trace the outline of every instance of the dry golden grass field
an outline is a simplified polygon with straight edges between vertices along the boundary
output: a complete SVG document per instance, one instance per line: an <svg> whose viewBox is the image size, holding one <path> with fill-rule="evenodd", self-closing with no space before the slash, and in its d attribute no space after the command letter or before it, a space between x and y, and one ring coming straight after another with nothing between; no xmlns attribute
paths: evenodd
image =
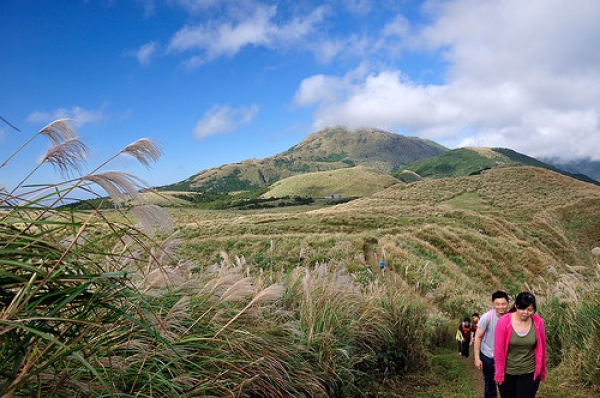
<svg viewBox="0 0 600 398"><path fill-rule="evenodd" d="M476 176L423 181L409 184L398 183L366 197L334 206L303 206L264 210L210 211L185 208L169 208L182 244L183 255L197 263L198 269L227 260L235 261L261 273L288 273L301 266L314 267L323 264L347 270L354 280L366 284L384 284L411 291L428 306L430 314L452 321L489 308L489 293L498 289L506 290L512 297L523 290L533 291L540 300L540 312L550 323L550 338L556 346L570 329L565 323L565 308L580 308L583 298L597 290L600 279L599 251L600 241L600 187L572 179L550 171L533 167L507 167L492 169ZM569 380L577 379L572 370L577 360L563 352L552 351L548 354L554 369L550 383L545 383L540 396L559 397L571 387ZM378 268L381 260L385 260L385 274ZM600 330L600 325L592 324L592 330Z"/></svg>
<svg viewBox="0 0 600 398"><path fill-rule="evenodd" d="M307 206L269 210L233 211L211 211L182 208L169 209L181 238L186 257L193 258L201 266L218 261L221 251L232 257L244 257L249 264L266 269L284 269L324 262L342 265L356 275L366 278L378 278L379 260L385 259L387 271L431 300L432 307L456 316L487 304L485 298L491 289L504 288L514 293L527 288L543 291L568 291L567 283L575 283L598 271L592 249L600 243L600 188L546 170L529 167L496 168L478 176L425 181L409 184L400 183L367 197L343 204L319 208Z"/></svg>

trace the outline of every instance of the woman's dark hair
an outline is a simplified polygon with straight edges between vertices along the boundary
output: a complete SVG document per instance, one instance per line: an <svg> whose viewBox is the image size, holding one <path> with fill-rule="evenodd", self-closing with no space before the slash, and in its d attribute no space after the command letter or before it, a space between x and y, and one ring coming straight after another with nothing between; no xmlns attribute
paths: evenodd
<svg viewBox="0 0 600 398"><path fill-rule="evenodd" d="M532 293L526 292L522 292L517 295L517 296L515 300L514 307L517 309L524 309L528 308L531 304L533 307L535 313L537 309L536 306L536 301L535 297Z"/></svg>

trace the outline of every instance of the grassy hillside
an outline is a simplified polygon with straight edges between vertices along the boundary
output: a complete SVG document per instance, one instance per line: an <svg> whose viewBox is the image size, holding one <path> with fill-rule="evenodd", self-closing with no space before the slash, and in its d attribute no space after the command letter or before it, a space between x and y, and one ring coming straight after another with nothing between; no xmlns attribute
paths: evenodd
<svg viewBox="0 0 600 398"><path fill-rule="evenodd" d="M566 171L560 170L546 163L509 149L503 148L468 147L451 150L435 157L419 160L409 165L401 167L391 174L398 177L402 172L411 171L424 178L437 178L466 176L479 173L482 171L495 167L502 167L520 165L539 167L558 172L565 175L587 182L598 184L598 182L584 175L571 173Z"/></svg>
<svg viewBox="0 0 600 398"><path fill-rule="evenodd" d="M352 197L365 197L389 187L400 182L397 179L376 170L360 166L357 167L347 168L324 172L308 173L290 177L274 183L263 197L279 197L299 195L315 198L331 194L340 194L343 198Z"/></svg>
<svg viewBox="0 0 600 398"><path fill-rule="evenodd" d="M196 259L200 267L219 261L223 253L263 272L290 272L299 267L313 267L319 263L347 270L355 281L407 288L427 303L429 316L441 316L450 321L489 309L489 292L499 289L506 290L513 297L522 290L532 291L539 299L539 312L546 320L549 330L555 331L549 338L549 364L555 376L574 382L581 379L588 383L599 379L592 368L587 367L584 373L570 371L582 367L580 352L591 346L600 326L586 316L579 318L580 311L598 313L596 289L600 282L599 252L600 240L600 187L545 169L520 165L516 167L496 167L471 176L425 180L408 184L399 183L371 196L336 206L315 209L287 208L268 211L231 211L217 212L173 208L172 213L184 242L183 254ZM570 335L578 330L587 331L575 340ZM385 260L385 276L379 269L380 260ZM584 303L591 303L587 310L580 307Z"/></svg>
<svg viewBox="0 0 600 398"><path fill-rule="evenodd" d="M264 187L282 179L299 174L340 169L360 165L376 169L387 174L398 167L412 163L417 160L438 155L448 149L431 141L413 137L408 137L379 130L367 129L352 131L342 127L324 129L310 135L297 145L280 154L260 160L252 159L202 171L183 181L159 188L163 190L204 192L230 192L249 191Z"/></svg>
<svg viewBox="0 0 600 398"><path fill-rule="evenodd" d="M205 260L216 258L222 250L236 256L244 256L259 266L293 267L300 264L313 264L317 261L331 261L341 263L367 278L378 265L373 256L385 256L391 270L405 282L432 299L432 305L457 317L482 304L489 289L502 287L514 292L544 282L539 288L545 289L560 281L559 275L570 272L572 266L589 268L592 263L591 251L600 241L600 188L539 168L523 167L493 169L476 176L423 181L407 185L398 184L372 196L334 207L307 211L283 209L266 213L244 212L208 212L188 210L173 210L189 254Z"/></svg>

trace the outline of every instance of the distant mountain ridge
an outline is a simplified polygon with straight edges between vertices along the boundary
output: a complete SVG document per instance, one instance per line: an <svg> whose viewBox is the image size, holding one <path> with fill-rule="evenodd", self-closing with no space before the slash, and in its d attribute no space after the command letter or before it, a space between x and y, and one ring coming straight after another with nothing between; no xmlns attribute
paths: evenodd
<svg viewBox="0 0 600 398"><path fill-rule="evenodd" d="M375 129L361 129L352 131L344 127L329 127L309 135L297 145L277 155L262 159L250 159L241 162L204 170L180 182L161 187L160 190L195 192L234 192L256 190L270 185L277 181L299 174L347 168L359 165L378 170L389 175L393 170L421 159L437 156L449 149L432 141L414 137L409 137Z"/></svg>
<svg viewBox="0 0 600 398"><path fill-rule="evenodd" d="M575 160L568 162L562 162L555 159L539 159L542 161L554 166L559 169L564 170L576 174L582 174L588 176L592 178L596 181L600 181L600 161L584 160Z"/></svg>
<svg viewBox="0 0 600 398"><path fill-rule="evenodd" d="M425 179L461 177L480 173L487 169L520 165L540 167L586 182L599 185L599 182L585 175L566 171L507 148L466 147L451 150L432 141L414 137L409 137L376 129L366 128L355 130L337 126L325 128L308 136L298 144L279 154L262 159L251 159L201 171L183 181L157 188L159 191L192 192L208 201L243 194L258 198L279 197L283 195L315 197L325 192L330 194L343 192L344 196L361 197L390 186L390 181L385 178L393 175L399 182L409 183ZM354 168L361 165L361 172L330 174L335 170ZM362 182L353 186L343 179L357 179ZM329 179L326 183L317 179ZM368 186L367 181L372 181L372 186ZM332 179L338 181L338 188Z"/></svg>
<svg viewBox="0 0 600 398"><path fill-rule="evenodd" d="M344 127L335 127L333 128L326 128L310 135L298 144L281 154L281 156L301 156L306 160L315 162L324 161L340 161L354 165L360 165L376 169L384 173L389 173L401 166L409 164L419 160L439 155L449 149L430 140L405 136L376 129L362 129L351 131Z"/></svg>

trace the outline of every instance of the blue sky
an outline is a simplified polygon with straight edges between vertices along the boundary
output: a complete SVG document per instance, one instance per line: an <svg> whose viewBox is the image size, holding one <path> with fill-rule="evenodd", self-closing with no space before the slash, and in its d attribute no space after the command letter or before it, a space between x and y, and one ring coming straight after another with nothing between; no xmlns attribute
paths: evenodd
<svg viewBox="0 0 600 398"><path fill-rule="evenodd" d="M261 158L281 153L321 127L335 125L366 126L433 140L451 148L466 146L503 146L540 158L600 160L600 2L593 0L434 0L428 1L394 0L271 1L255 0L1 0L0 5L0 80L0 115L20 129L20 133L0 121L0 163L40 128L58 118L71 118L80 136L91 149L90 169L138 138L153 138L162 144L163 155L150 171L123 156L108 168L134 173L154 186L180 181L204 169L251 158ZM0 185L9 186L34 167L49 146L41 137L0 171ZM34 178L50 183L57 176L50 166L42 168Z"/></svg>

